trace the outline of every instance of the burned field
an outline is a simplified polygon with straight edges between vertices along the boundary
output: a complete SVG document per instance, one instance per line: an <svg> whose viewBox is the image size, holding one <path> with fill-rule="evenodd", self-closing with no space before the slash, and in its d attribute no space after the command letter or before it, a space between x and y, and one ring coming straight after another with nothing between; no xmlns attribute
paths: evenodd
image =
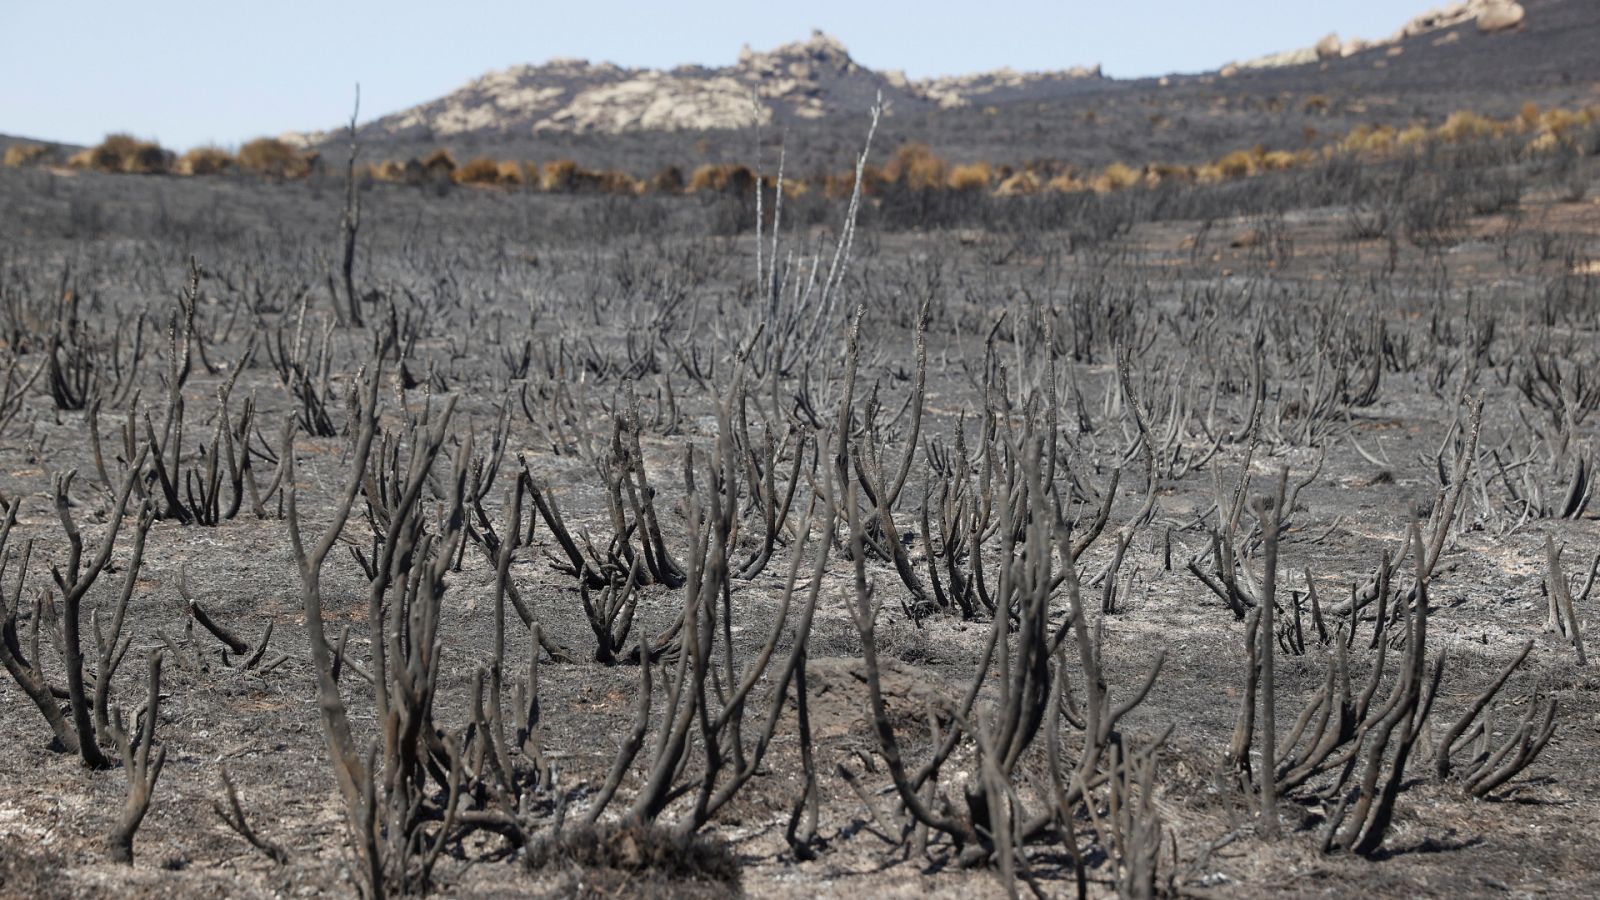
<svg viewBox="0 0 1600 900"><path fill-rule="evenodd" d="M1388 162L1327 164L1235 183L1065 196L783 204L770 186L759 198L560 197L295 184L2 172L0 492L4 553L0 893L19 896L365 894L555 895L1160 894L1594 892L1600 714L1584 646L1600 554L1593 496L1600 339L1600 215L1587 195L1594 155L1533 158L1487 142Z"/></svg>

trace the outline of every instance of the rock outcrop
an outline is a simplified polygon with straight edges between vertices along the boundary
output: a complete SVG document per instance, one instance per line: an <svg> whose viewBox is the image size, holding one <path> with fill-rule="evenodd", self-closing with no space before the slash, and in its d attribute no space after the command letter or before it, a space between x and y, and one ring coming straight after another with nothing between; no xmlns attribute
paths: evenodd
<svg viewBox="0 0 1600 900"><path fill-rule="evenodd" d="M1341 58L1343 49L1343 45L1337 33L1330 33L1324 37L1314 46L1313 51L1319 60L1326 61Z"/></svg>
<svg viewBox="0 0 1600 900"><path fill-rule="evenodd" d="M1319 61L1327 62L1377 48L1395 48L1407 39L1474 23L1480 32L1493 33L1514 29L1522 24L1526 14L1522 6L1513 0L1462 0L1452 4L1431 10L1409 21L1393 34L1382 40L1370 41L1357 38L1343 41L1335 34L1328 34L1313 46L1275 53L1227 64L1220 72L1225 77L1246 70L1301 65ZM1436 44L1446 42L1442 38L1433 38ZM1455 41L1458 33L1445 36Z"/></svg>
<svg viewBox="0 0 1600 900"><path fill-rule="evenodd" d="M665 71L561 59L488 73L440 99L389 115L363 126L364 139L448 140L460 137L545 132L612 134L629 131L716 130L779 122L813 120L838 113L861 114L881 95L887 114L1025 99L1102 78L1098 66L1028 74L1007 69L969 75L912 80L899 71L878 72L855 61L840 40L817 30L808 37L764 52L745 47L732 66L716 68L688 65ZM332 132L290 135L301 144L316 144L334 136Z"/></svg>
<svg viewBox="0 0 1600 900"><path fill-rule="evenodd" d="M1522 24L1525 18L1525 11L1520 4L1513 2L1502 2L1491 4L1478 15L1476 21L1479 31L1485 33L1493 33L1512 29Z"/></svg>

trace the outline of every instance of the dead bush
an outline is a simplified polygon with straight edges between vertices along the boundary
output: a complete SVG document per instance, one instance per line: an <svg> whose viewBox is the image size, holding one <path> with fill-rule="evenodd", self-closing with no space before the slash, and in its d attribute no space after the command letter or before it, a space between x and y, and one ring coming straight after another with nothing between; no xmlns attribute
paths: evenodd
<svg viewBox="0 0 1600 900"><path fill-rule="evenodd" d="M725 843L700 835L683 835L661 826L623 823L565 829L552 838L534 845L528 852L527 865L534 870L563 865L574 865L589 869L608 869L649 875L673 881L690 882L712 882L736 888L741 878L738 858Z"/></svg>

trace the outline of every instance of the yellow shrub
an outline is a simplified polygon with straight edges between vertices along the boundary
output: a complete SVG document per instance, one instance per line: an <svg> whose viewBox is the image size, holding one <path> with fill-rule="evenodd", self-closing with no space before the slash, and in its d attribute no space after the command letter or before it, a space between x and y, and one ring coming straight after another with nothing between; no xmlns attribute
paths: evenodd
<svg viewBox="0 0 1600 900"><path fill-rule="evenodd" d="M648 189L656 193L673 194L682 193L685 186L685 179L682 171L678 166L668 165L657 171L648 181Z"/></svg>
<svg viewBox="0 0 1600 900"><path fill-rule="evenodd" d="M89 149L78 167L92 168L111 173L148 174L160 174L171 170L172 156L156 143L137 139L127 134L113 134L107 136L98 146Z"/></svg>
<svg viewBox="0 0 1600 900"><path fill-rule="evenodd" d="M3 164L8 167L17 167L39 165L48 162L53 155L50 149L44 145L19 143L7 147L4 157Z"/></svg>
<svg viewBox="0 0 1600 900"><path fill-rule="evenodd" d="M1089 186L1080 178L1070 173L1064 173L1053 177L1044 185L1047 191L1055 193L1075 193L1088 190Z"/></svg>
<svg viewBox="0 0 1600 900"><path fill-rule="evenodd" d="M931 151L927 145L922 143L908 143L899 147L891 157L884 170L885 179L893 183L899 183L912 190L927 190L938 189L944 185L949 174L946 162Z"/></svg>
<svg viewBox="0 0 1600 900"><path fill-rule="evenodd" d="M153 142L140 142L132 154L125 162L123 171L129 174L164 174L171 170L173 163L172 154Z"/></svg>
<svg viewBox="0 0 1600 900"><path fill-rule="evenodd" d="M1524 129L1532 129L1539 124L1541 116L1540 110L1537 104L1531 100L1525 102L1521 107L1518 118L1519 122Z"/></svg>
<svg viewBox="0 0 1600 900"><path fill-rule="evenodd" d="M1388 125L1377 126L1363 125L1354 130L1346 140L1346 149L1358 153L1383 153L1392 149L1395 144L1397 133L1393 127Z"/></svg>
<svg viewBox="0 0 1600 900"><path fill-rule="evenodd" d="M828 198L839 200L847 199L854 194L856 179L854 169L826 176L823 182L823 191ZM882 170L872 165L864 166L862 174L861 192L865 197L876 194L885 180Z"/></svg>
<svg viewBox="0 0 1600 900"><path fill-rule="evenodd" d="M88 150L89 158L88 167L102 171L115 173L124 171L127 161L131 159L139 143L137 139L128 134L108 134L100 144Z"/></svg>
<svg viewBox="0 0 1600 900"><path fill-rule="evenodd" d="M742 194L754 189L756 181L754 173L746 166L735 164L702 165L694 171L690 179L688 189L690 193L708 192Z"/></svg>
<svg viewBox="0 0 1600 900"><path fill-rule="evenodd" d="M991 181L991 171L987 162L975 162L955 166L950 171L947 178L947 185L951 190L960 191L975 191L987 189Z"/></svg>
<svg viewBox="0 0 1600 900"><path fill-rule="evenodd" d="M1038 192L1041 186L1039 178L1031 172L1025 170L1016 173L1005 179L1000 183L996 190L997 196L1015 196L1030 195Z"/></svg>
<svg viewBox="0 0 1600 900"><path fill-rule="evenodd" d="M569 192L576 189L579 179L579 169L575 161L562 159L546 163L543 167L541 175L541 188L547 192Z"/></svg>
<svg viewBox="0 0 1600 900"><path fill-rule="evenodd" d="M421 161L422 174L427 178L440 180L453 179L457 164L452 154L446 149L441 148L430 154Z"/></svg>
<svg viewBox="0 0 1600 900"><path fill-rule="evenodd" d="M1536 153L1545 153L1557 149L1561 144L1561 138L1553 132L1546 131L1541 133L1527 145L1527 150Z"/></svg>
<svg viewBox="0 0 1600 900"><path fill-rule="evenodd" d="M1411 125L1398 133L1396 137L1396 144L1401 147L1410 148L1418 147L1426 143L1430 136L1429 130L1424 125Z"/></svg>
<svg viewBox="0 0 1600 900"><path fill-rule="evenodd" d="M500 182L500 166L498 162L488 157L477 157L451 172L452 180L458 183L482 185L494 185Z"/></svg>
<svg viewBox="0 0 1600 900"><path fill-rule="evenodd" d="M1224 178L1238 178L1252 175L1256 170L1256 160L1250 152L1240 150L1232 152L1217 160L1215 165L1219 174Z"/></svg>
<svg viewBox="0 0 1600 900"><path fill-rule="evenodd" d="M1296 154L1288 151L1276 150L1264 153L1260 158L1259 163L1262 169L1268 171L1282 171L1293 167L1300 161Z"/></svg>
<svg viewBox="0 0 1600 900"><path fill-rule="evenodd" d="M1461 110L1451 114L1443 124L1437 129L1436 134L1440 139L1451 142L1459 142L1471 139L1478 139L1489 136L1496 131L1494 123L1480 114L1467 110Z"/></svg>
<svg viewBox="0 0 1600 900"><path fill-rule="evenodd" d="M311 161L285 142L276 138L262 137L246 143L238 150L237 163L241 168L267 177L294 179L303 177L310 173Z"/></svg>
<svg viewBox="0 0 1600 900"><path fill-rule="evenodd" d="M603 192L612 194L631 195L642 193L644 184L626 172L614 169L604 171L595 176L595 185Z"/></svg>
<svg viewBox="0 0 1600 900"><path fill-rule="evenodd" d="M386 160L373 165L371 169L371 176L378 181L393 183L415 183L420 174L420 163L413 159L403 163L396 160Z"/></svg>
<svg viewBox="0 0 1600 900"><path fill-rule="evenodd" d="M1156 163L1147 166L1143 178L1144 183L1151 188L1165 182L1184 183L1194 182L1196 175L1195 169L1191 166L1175 164Z"/></svg>
<svg viewBox="0 0 1600 900"><path fill-rule="evenodd" d="M201 176L219 174L233 168L235 161L233 157L227 150L214 146L192 148L184 154L177 163L176 170L180 175Z"/></svg>
<svg viewBox="0 0 1600 900"><path fill-rule="evenodd" d="M1114 162L1106 167L1101 173L1094 185L1096 191L1102 193L1129 188L1139 183L1141 179L1140 171L1120 162Z"/></svg>
<svg viewBox="0 0 1600 900"><path fill-rule="evenodd" d="M1303 112L1307 114L1322 113L1327 111L1329 107L1329 100L1325 96L1319 95L1313 95L1305 100L1303 107Z"/></svg>
<svg viewBox="0 0 1600 900"><path fill-rule="evenodd" d="M1542 114L1538 121L1538 127L1542 130L1563 137L1568 131L1587 123L1582 122L1580 115L1564 109L1552 109Z"/></svg>
<svg viewBox="0 0 1600 900"><path fill-rule="evenodd" d="M522 186L525 182L524 170L520 162L507 160L497 164L497 179L500 184L508 186Z"/></svg>

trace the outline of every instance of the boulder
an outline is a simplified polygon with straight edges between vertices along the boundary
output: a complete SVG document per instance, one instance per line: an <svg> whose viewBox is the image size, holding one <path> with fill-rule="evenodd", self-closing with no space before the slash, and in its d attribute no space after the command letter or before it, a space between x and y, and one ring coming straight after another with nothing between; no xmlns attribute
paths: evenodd
<svg viewBox="0 0 1600 900"><path fill-rule="evenodd" d="M1495 2L1486 6L1477 18L1477 28L1482 33L1489 34L1509 30L1520 26L1525 18L1525 9L1517 2Z"/></svg>
<svg viewBox="0 0 1600 900"><path fill-rule="evenodd" d="M1340 58L1342 54L1342 43L1337 33L1329 33L1316 43L1314 47L1317 59L1321 61L1327 61Z"/></svg>

